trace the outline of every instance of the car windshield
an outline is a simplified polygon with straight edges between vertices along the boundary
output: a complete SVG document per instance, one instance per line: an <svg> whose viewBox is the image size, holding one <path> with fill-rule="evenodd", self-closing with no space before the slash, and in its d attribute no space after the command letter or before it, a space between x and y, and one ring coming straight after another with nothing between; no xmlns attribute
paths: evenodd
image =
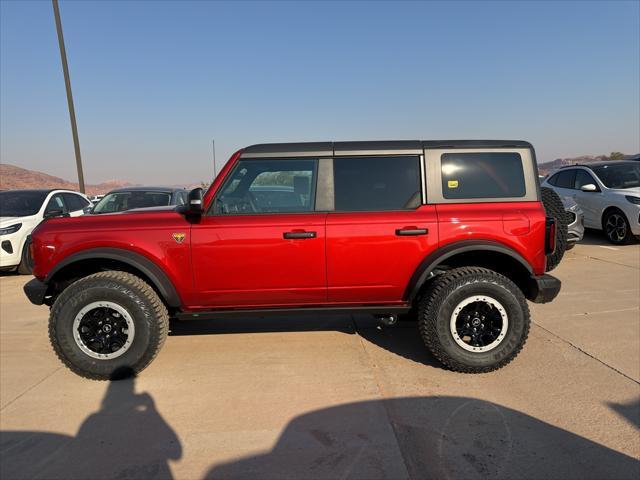
<svg viewBox="0 0 640 480"><path fill-rule="evenodd" d="M139 208L166 206L170 205L171 196L171 192L155 191L121 191L119 192L113 192L108 194L99 201L92 210L94 214L119 212Z"/></svg>
<svg viewBox="0 0 640 480"><path fill-rule="evenodd" d="M592 168L598 177L607 188L622 189L632 188L640 186L640 164L613 164L611 165L604 165Z"/></svg>
<svg viewBox="0 0 640 480"><path fill-rule="evenodd" d="M0 217L18 217L35 215L40 209L47 195L47 192L31 191L6 191L0 193Z"/></svg>

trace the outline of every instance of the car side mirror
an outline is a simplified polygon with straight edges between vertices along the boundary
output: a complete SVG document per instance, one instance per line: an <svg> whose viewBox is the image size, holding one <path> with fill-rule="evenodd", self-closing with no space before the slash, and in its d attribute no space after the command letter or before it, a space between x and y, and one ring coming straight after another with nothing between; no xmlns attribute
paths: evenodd
<svg viewBox="0 0 640 480"><path fill-rule="evenodd" d="M596 192L598 191L598 187L596 185L592 184L586 184L581 187L581 191L586 192Z"/></svg>
<svg viewBox="0 0 640 480"><path fill-rule="evenodd" d="M44 213L43 218L44 219L46 219L58 217L68 217L69 215L70 214L66 213L61 209L54 209L48 211Z"/></svg>
<svg viewBox="0 0 640 480"><path fill-rule="evenodd" d="M188 201L187 206L186 213L191 216L196 216L198 217L202 215L203 208L202 206L203 192L202 188L198 187L190 191L188 195Z"/></svg>
<svg viewBox="0 0 640 480"><path fill-rule="evenodd" d="M88 206L83 208L83 213L86 214L90 214L92 212L93 208L92 206Z"/></svg>

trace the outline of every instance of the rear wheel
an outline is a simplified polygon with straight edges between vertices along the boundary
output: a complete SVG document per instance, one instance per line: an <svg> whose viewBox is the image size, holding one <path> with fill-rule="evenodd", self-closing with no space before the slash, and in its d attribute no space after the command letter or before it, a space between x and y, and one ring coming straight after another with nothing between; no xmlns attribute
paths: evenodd
<svg viewBox="0 0 640 480"><path fill-rule="evenodd" d="M88 276L73 283L58 296L52 308L49 324L49 337L55 352L65 365L78 375L95 380L114 379L139 372L149 365L158 353L166 338L168 331L168 314L164 305L154 290L138 277L125 272L107 271Z"/></svg>
<svg viewBox="0 0 640 480"><path fill-rule="evenodd" d="M567 249L568 227L568 215L558 194L553 189L546 187L542 187L541 190L543 204L548 217L554 217L556 225L555 251L546 256L546 270L550 271L557 267L562 259L564 254Z"/></svg>
<svg viewBox="0 0 640 480"><path fill-rule="evenodd" d="M633 241L634 237L631 231L629 223L624 213L617 209L612 209L606 213L603 219L603 227L605 234L610 242L614 244L621 245L629 244Z"/></svg>
<svg viewBox="0 0 640 480"><path fill-rule="evenodd" d="M525 299L519 288L507 278L491 270L478 267L465 267L452 270L437 278L421 299L419 305L419 327L424 342L431 352L446 366L452 370L469 373L482 373L498 369L510 362L519 353L527 339L530 323L529 310Z"/></svg>

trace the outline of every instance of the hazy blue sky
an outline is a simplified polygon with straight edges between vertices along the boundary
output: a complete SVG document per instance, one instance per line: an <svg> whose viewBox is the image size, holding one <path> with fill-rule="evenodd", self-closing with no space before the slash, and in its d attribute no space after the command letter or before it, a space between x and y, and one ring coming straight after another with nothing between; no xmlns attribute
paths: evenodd
<svg viewBox="0 0 640 480"><path fill-rule="evenodd" d="M211 139L215 137L219 164L234 150L252 143L287 141L393 139L506 138L527 139L536 145L540 162L563 156L607 153L615 149L634 154L640 150L640 13L638 1L568 2L337 3L200 2L60 2L87 182L93 183L114 178L143 183L177 183L209 179L212 175ZM1 161L75 179L73 148L51 2L1 2L0 88Z"/></svg>

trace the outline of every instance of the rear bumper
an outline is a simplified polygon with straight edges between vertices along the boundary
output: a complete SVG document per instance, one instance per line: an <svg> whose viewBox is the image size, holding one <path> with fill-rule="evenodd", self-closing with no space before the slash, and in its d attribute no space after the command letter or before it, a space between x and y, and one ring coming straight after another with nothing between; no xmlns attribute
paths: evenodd
<svg viewBox="0 0 640 480"><path fill-rule="evenodd" d="M31 302L36 305L43 305L48 286L43 282L35 278L28 282L24 285L23 289L26 295Z"/></svg>
<svg viewBox="0 0 640 480"><path fill-rule="evenodd" d="M531 278L530 295L528 299L535 303L547 303L556 298L561 288L561 281L553 276L546 274L534 277Z"/></svg>

